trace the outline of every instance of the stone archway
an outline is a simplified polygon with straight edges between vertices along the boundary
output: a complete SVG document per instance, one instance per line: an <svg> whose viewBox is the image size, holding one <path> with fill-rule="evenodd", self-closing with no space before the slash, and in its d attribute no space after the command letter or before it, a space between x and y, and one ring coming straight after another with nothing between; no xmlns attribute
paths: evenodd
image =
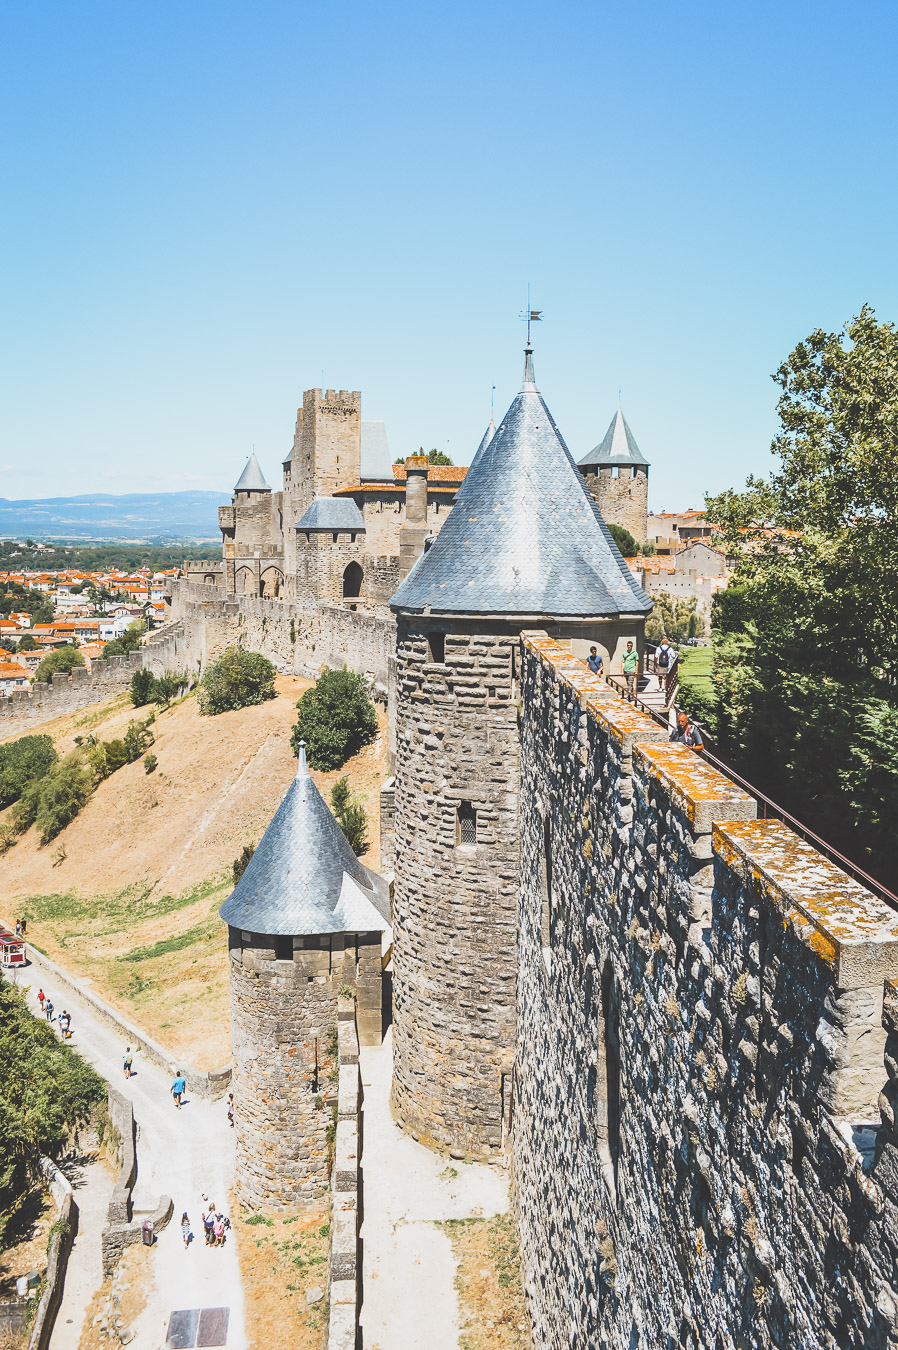
<svg viewBox="0 0 898 1350"><path fill-rule="evenodd" d="M355 561L351 561L344 570L342 585L343 599L355 599L360 597L364 578L363 568Z"/></svg>
<svg viewBox="0 0 898 1350"><path fill-rule="evenodd" d="M277 568L271 567L262 572L260 580L260 593L263 598L279 598L283 592L284 578L283 573Z"/></svg>
<svg viewBox="0 0 898 1350"><path fill-rule="evenodd" d="M244 567L237 570L235 577L235 590L237 594L252 595L257 595L257 589L255 577L253 569Z"/></svg>

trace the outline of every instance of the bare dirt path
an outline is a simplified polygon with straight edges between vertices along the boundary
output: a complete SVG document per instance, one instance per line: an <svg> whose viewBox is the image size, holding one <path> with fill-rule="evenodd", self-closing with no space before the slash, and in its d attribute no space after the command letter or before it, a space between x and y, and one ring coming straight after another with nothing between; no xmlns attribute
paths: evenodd
<svg viewBox="0 0 898 1350"><path fill-rule="evenodd" d="M382 1046L361 1049L360 1058L364 1095L363 1179L365 1214L362 1230L364 1269L362 1320L366 1350L459 1350L460 1317L456 1262L444 1222L506 1213L509 1202L507 1174L496 1166L453 1162L421 1145L403 1133L390 1114L389 1097L392 1069L392 1038L389 1032Z"/></svg>
<svg viewBox="0 0 898 1350"><path fill-rule="evenodd" d="M68 1260L63 1295L50 1343L50 1350L77 1350L87 1308L102 1278L101 1249L101 1235L114 1182L114 1170L103 1160L77 1158L63 1161L59 1166L72 1185L79 1212L78 1231Z"/></svg>
<svg viewBox="0 0 898 1350"><path fill-rule="evenodd" d="M171 1077L136 1055L134 1076L126 1082L121 1069L124 1047L116 1033L99 1022L79 999L66 996L66 1006L72 1015L73 1045L114 1086L132 1100L138 1128L138 1176L134 1194L135 1218L153 1211L161 1193L172 1196L175 1213L172 1221L145 1255L152 1268L153 1285L142 1313L134 1323L133 1350L160 1350L171 1310L228 1306L230 1317L227 1345L230 1350L246 1350L242 1280L233 1238L221 1249L205 1248L201 1221L202 1195L206 1195L226 1212L233 1176L233 1132L228 1125L224 1103L191 1099L178 1112L170 1094ZM192 1221L195 1241L184 1251L179 1218L186 1209ZM37 981L33 979L27 996L31 1007L37 1012ZM52 989L44 987L59 1008L63 1005ZM100 1285L101 1271L96 1268L96 1287Z"/></svg>

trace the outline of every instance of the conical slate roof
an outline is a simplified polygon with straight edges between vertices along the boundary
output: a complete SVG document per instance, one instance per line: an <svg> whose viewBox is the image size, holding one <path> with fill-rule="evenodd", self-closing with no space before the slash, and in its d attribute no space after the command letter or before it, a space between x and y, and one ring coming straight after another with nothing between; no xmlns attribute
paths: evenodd
<svg viewBox="0 0 898 1350"><path fill-rule="evenodd" d="M583 467L589 467L594 465L607 466L639 466L648 467L649 463L640 451L632 432L619 406L602 441L577 462Z"/></svg>
<svg viewBox="0 0 898 1350"><path fill-rule="evenodd" d="M342 831L308 773L304 743L300 746L298 772L239 882L220 910L220 917L231 926L261 935L304 935L382 931L389 926L377 908L376 879L353 853Z"/></svg>
<svg viewBox="0 0 898 1350"><path fill-rule="evenodd" d="M354 532L365 533L364 519L355 501L349 498L317 497L308 507L295 528L299 532L314 533L337 532Z"/></svg>
<svg viewBox="0 0 898 1350"><path fill-rule="evenodd" d="M472 461L472 466L481 454L490 444L495 434L495 427L492 415L488 425Z"/></svg>
<svg viewBox="0 0 898 1350"><path fill-rule="evenodd" d="M608 617L623 614L647 614L653 607L623 560L533 380L532 355L526 351L524 383L491 441L481 446L458 491L455 504L431 547L421 556L391 600L391 609L417 612L507 614L526 616Z"/></svg>
<svg viewBox="0 0 898 1350"><path fill-rule="evenodd" d="M264 477L254 452L253 451L233 491L271 491L270 487Z"/></svg>

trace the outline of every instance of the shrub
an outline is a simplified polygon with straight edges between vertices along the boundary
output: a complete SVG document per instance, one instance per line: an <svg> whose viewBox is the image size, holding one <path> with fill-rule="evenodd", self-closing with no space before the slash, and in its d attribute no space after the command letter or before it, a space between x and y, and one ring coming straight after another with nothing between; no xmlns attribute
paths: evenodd
<svg viewBox="0 0 898 1350"><path fill-rule="evenodd" d="M253 856L255 851L255 842L244 847L239 857L235 859L232 865L233 880L235 884L240 880Z"/></svg>
<svg viewBox="0 0 898 1350"><path fill-rule="evenodd" d="M275 686L276 667L259 653L232 646L208 666L199 685L198 698L201 715L216 715L226 711L257 704L276 696Z"/></svg>
<svg viewBox="0 0 898 1350"><path fill-rule="evenodd" d="M612 523L608 523L608 529L611 534L621 553L625 557L635 557L639 552L639 546L635 538L629 530L619 525Z"/></svg>
<svg viewBox="0 0 898 1350"><path fill-rule="evenodd" d="M93 790L93 782L89 772L76 752L68 756L45 778L39 781L40 793L34 820L42 844L48 843L70 824L90 798Z"/></svg>
<svg viewBox="0 0 898 1350"><path fill-rule="evenodd" d="M364 806L351 792L348 779L344 774L334 785L331 792L331 801L333 813L354 853L359 856L365 852L368 846L367 831L367 817Z"/></svg>
<svg viewBox="0 0 898 1350"><path fill-rule="evenodd" d="M27 784L46 775L57 761L58 757L51 738L47 735L34 735L0 746L0 808L5 808L20 797Z"/></svg>
<svg viewBox="0 0 898 1350"><path fill-rule="evenodd" d="M158 760L156 755L152 753L148 753L144 758L145 773L150 774L157 768Z"/></svg>
<svg viewBox="0 0 898 1350"><path fill-rule="evenodd" d="M363 677L347 670L330 670L325 668L315 686L305 692L297 703L298 717L291 739L292 750L297 755L300 739L306 742L309 763L314 768L325 771L341 767L347 760L376 737L378 730L377 714Z"/></svg>
<svg viewBox="0 0 898 1350"><path fill-rule="evenodd" d="M59 1157L77 1127L86 1122L106 1098L106 1084L69 1045L60 1042L51 1027L28 1011L23 995L0 976L0 1251L4 1244L4 1231L16 1207L39 1172L39 1156Z"/></svg>
<svg viewBox="0 0 898 1350"><path fill-rule="evenodd" d="M135 707L142 707L152 701L155 677L151 671L146 669L142 669L134 672L130 687L130 695L132 703Z"/></svg>
<svg viewBox="0 0 898 1350"><path fill-rule="evenodd" d="M65 646L49 652L43 659L37 669L35 677L37 681L52 682L53 675L57 673L69 674L74 667L84 667L85 659L83 655L77 648L70 646Z"/></svg>

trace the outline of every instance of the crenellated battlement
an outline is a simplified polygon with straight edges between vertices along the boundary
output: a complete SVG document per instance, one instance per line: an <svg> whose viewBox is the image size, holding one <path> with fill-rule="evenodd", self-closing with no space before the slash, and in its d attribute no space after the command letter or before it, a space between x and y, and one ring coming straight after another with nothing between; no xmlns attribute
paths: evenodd
<svg viewBox="0 0 898 1350"><path fill-rule="evenodd" d="M628 1347L636 1324L646 1345L847 1346L892 1308L898 1233L891 1218L898 1203L898 1060L898 915L779 821L757 818L757 801L688 748L666 741L662 728L616 697L545 633L527 633L521 641L521 879L514 1149L524 1267L536 1343L555 1350L577 1343Z"/></svg>

